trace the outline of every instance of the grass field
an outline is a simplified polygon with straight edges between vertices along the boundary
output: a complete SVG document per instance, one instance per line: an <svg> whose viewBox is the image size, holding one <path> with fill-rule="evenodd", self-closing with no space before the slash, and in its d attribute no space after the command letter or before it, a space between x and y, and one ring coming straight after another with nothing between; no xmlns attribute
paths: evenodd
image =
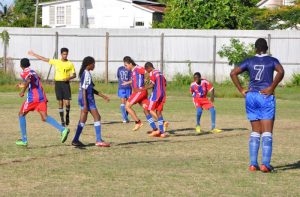
<svg viewBox="0 0 300 197"><path fill-rule="evenodd" d="M70 145L79 116L79 109L76 102L77 94L73 95L70 130L71 134L65 145L60 143L60 137L57 131L41 121L39 115L35 112L28 115L27 122L29 144L28 148L16 147L15 142L20 136L17 114L23 99L18 97L16 92L0 93L0 118L1 122L0 155L0 196L171 196L300 196L300 146L299 117L300 111L299 90L295 89L279 89L277 93L279 98L277 102L277 117L274 134L273 165L276 169L276 173L266 174L258 172L252 173L248 172L248 139L250 127L245 115L243 98L217 98L215 104L217 111L217 126L226 131L219 134L210 134L206 132L199 135L194 134L195 118L195 111L190 97L180 89L170 92L165 109L165 117L170 123L170 128L174 133L165 139L156 139L148 137L146 133L150 128L146 122L141 130L136 132L130 131L134 123L124 124L120 123L119 102L115 95L111 95L112 100L108 104L99 98L96 100L102 116L102 127L104 139L112 143L112 148L98 148L94 146L95 138L91 115L80 139L88 146L79 150ZM53 92L49 94L49 114L58 119L57 106ZM202 117L202 129L208 132L210 125L210 115L206 110ZM136 107L139 115L145 120L140 109Z"/></svg>

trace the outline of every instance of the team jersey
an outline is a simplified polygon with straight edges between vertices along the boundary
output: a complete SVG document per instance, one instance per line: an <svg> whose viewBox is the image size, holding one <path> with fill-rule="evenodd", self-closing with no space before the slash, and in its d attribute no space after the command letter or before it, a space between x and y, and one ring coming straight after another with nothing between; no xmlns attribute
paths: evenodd
<svg viewBox="0 0 300 197"><path fill-rule="evenodd" d="M139 89L144 88L144 75L146 72L146 70L142 67L137 65L133 68L132 73L132 88L137 88Z"/></svg>
<svg viewBox="0 0 300 197"><path fill-rule="evenodd" d="M75 73L75 68L73 63L69 61L64 61L57 59L50 59L49 62L49 64L53 65L55 68L55 81L63 81L67 78L71 76Z"/></svg>
<svg viewBox="0 0 300 197"><path fill-rule="evenodd" d="M89 71L85 70L82 75L80 81L79 94L78 99L80 103L83 99L83 90L86 90L86 95L88 103L89 101L94 101L94 96L93 92L94 84L92 80L92 77Z"/></svg>
<svg viewBox="0 0 300 197"><path fill-rule="evenodd" d="M127 82L131 80L131 77L132 71L125 68L127 67L124 66L120 66L122 67L119 67L117 72L118 84L118 89L131 89L131 85L130 84L124 85L122 85L123 82Z"/></svg>
<svg viewBox="0 0 300 197"><path fill-rule="evenodd" d="M212 84L207 81L208 80L202 79L201 80L201 81L200 85L195 82L192 83L190 87L190 92L191 92L193 97L196 98L205 98L207 97L207 93L211 91L212 89L213 91L213 87Z"/></svg>
<svg viewBox="0 0 300 197"><path fill-rule="evenodd" d="M161 72L157 70L152 70L154 71L151 71L149 75L150 75L150 82L154 84L153 90L150 99L150 101L157 101L165 99L166 95L166 80L164 76Z"/></svg>
<svg viewBox="0 0 300 197"><path fill-rule="evenodd" d="M240 64L240 67L242 71L248 71L250 76L250 81L249 85L248 90L253 92L257 92L264 89L268 87L272 84L275 67L277 65L281 63L276 59L266 54L263 55L257 55L246 60Z"/></svg>
<svg viewBox="0 0 300 197"><path fill-rule="evenodd" d="M46 96L41 83L40 78L35 71L29 68L25 68L20 75L24 82L26 82L29 78L30 80L30 82L28 88L27 101L28 103L37 102L46 102L47 100Z"/></svg>

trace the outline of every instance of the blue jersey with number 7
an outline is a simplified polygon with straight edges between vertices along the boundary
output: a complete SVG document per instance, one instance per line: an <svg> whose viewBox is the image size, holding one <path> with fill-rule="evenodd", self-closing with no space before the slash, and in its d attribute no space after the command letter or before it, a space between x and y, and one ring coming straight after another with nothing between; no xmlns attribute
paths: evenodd
<svg viewBox="0 0 300 197"><path fill-rule="evenodd" d="M276 65L280 64L278 60L266 54L262 54L264 55L257 55L246 60L240 64L240 69L243 71L248 71L250 76L250 81L248 91L253 92L257 92L262 90L268 87L272 84L274 72Z"/></svg>

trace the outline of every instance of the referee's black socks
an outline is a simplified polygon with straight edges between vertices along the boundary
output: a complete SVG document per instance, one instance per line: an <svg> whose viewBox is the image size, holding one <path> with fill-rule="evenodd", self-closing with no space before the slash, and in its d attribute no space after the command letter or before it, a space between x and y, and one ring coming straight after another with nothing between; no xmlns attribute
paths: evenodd
<svg viewBox="0 0 300 197"><path fill-rule="evenodd" d="M66 125L68 126L70 122L69 118L70 106L71 105L67 105L66 108Z"/></svg>
<svg viewBox="0 0 300 197"><path fill-rule="evenodd" d="M59 108L58 111L59 109L60 119L61 117L61 122L62 126L65 126L64 116L64 112L63 108Z"/></svg>

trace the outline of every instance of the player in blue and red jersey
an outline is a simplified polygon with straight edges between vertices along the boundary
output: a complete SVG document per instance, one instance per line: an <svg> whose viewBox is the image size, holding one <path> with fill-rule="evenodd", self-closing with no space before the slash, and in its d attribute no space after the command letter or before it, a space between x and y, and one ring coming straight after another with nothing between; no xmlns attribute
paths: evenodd
<svg viewBox="0 0 300 197"><path fill-rule="evenodd" d="M118 96L121 100L121 104L120 106L123 122L124 123L128 123L129 121L128 116L128 112L126 111L125 104L132 92L131 84L130 84L127 82L131 81L131 77L132 71L129 69L124 65L119 67L117 72L118 84ZM124 83L128 83L129 84L124 85L122 84Z"/></svg>
<svg viewBox="0 0 300 197"><path fill-rule="evenodd" d="M276 101L275 100L274 91L277 86L284 77L284 69L278 60L266 54L268 47L266 40L260 37L255 43L256 55L246 60L233 70L230 75L235 85L242 95L246 97L246 109L247 115L252 127L252 131L250 135L249 144L250 165L249 168L250 171L255 171L260 169L263 172L271 172L274 168L270 165L272 153L272 135L275 118ZM250 82L247 90L242 87L237 76L245 71L248 71L250 76ZM261 138L262 135L262 165L259 167L257 159ZM274 71L278 72L273 80Z"/></svg>
<svg viewBox="0 0 300 197"><path fill-rule="evenodd" d="M208 110L210 111L211 115L211 131L209 132L216 133L222 132L222 130L214 128L216 127L216 122L215 124L216 118L216 111L213 104L214 100L214 89L211 83L210 83L206 80L201 78L201 74L197 71L194 75L194 82L191 84L190 89L191 94L192 92L193 101L197 111L196 118L196 131L197 133L201 133L200 121L203 109ZM209 91L211 93L210 100L206 97Z"/></svg>
<svg viewBox="0 0 300 197"><path fill-rule="evenodd" d="M30 62L28 58L23 58L20 63L20 67L22 68L21 78L23 79L23 83L19 83L17 86L23 89L21 91L19 94L20 97L23 97L28 87L28 91L27 98L24 102L19 113L19 120L22 138L16 142L16 145L23 146L27 146L28 144L27 138L26 123L26 116L28 112L35 110L40 113L42 121L46 122L58 129L61 134L61 142L64 143L67 138L69 133L69 129L61 126L57 121L47 114L47 100L46 95L44 91L39 77L35 71L30 68Z"/></svg>

